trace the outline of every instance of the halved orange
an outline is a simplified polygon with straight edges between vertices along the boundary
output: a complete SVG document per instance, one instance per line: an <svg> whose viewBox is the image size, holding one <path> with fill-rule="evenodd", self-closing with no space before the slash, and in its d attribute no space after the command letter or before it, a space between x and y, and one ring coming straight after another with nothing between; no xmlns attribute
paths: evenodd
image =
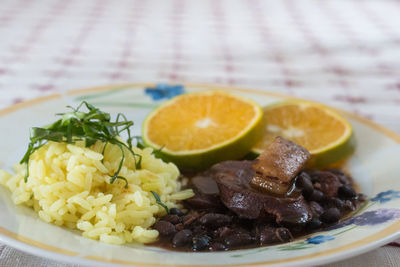
<svg viewBox="0 0 400 267"><path fill-rule="evenodd" d="M309 166L316 167L324 167L339 161L345 158L352 153L355 147L352 126L348 121L332 109L324 105L312 102L293 100L279 103L268 106L263 109L264 115L264 127L263 138L253 147L252 152L259 155L272 141L277 136L281 136L290 140L306 148L311 154L311 158L309 162Z"/></svg>
<svg viewBox="0 0 400 267"><path fill-rule="evenodd" d="M262 130L262 109L258 104L251 100L238 96L219 91L207 91L209 92L183 94L172 99L159 107L148 115L143 124L142 136L145 144L156 149L161 149L161 155L163 159L176 163L180 168L197 170L206 168L220 161L240 158L247 154L260 138Z"/></svg>

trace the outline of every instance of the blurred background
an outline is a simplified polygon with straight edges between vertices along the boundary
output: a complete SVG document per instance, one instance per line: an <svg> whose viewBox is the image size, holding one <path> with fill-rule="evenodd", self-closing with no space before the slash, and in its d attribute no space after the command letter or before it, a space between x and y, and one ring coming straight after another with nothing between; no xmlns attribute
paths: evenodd
<svg viewBox="0 0 400 267"><path fill-rule="evenodd" d="M253 88L283 93L315 100L360 114L400 133L400 0L284 0L278 1L246 0L211 0L207 1L181 0L150 1L132 0L1 0L0 11L0 108L35 97L81 88L108 84L144 82L190 83L211 83Z"/></svg>

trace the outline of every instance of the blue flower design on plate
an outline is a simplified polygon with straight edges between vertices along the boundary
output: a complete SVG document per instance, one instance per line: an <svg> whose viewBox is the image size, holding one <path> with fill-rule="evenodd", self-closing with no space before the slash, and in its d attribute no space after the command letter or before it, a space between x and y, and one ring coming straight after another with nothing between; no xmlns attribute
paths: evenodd
<svg viewBox="0 0 400 267"><path fill-rule="evenodd" d="M370 211L365 212L362 214L349 219L347 224L352 224L356 225L361 226L369 225L372 226L380 224L396 219L400 218L400 210L398 209L380 209L376 210Z"/></svg>
<svg viewBox="0 0 400 267"><path fill-rule="evenodd" d="M389 190L387 191L378 193L375 197L371 199L371 201L378 202L382 204L383 203L385 203L393 199L397 199L400 198L400 191Z"/></svg>
<svg viewBox="0 0 400 267"><path fill-rule="evenodd" d="M372 226L384 223L392 220L399 219L400 219L400 209L377 209L379 210L367 211L354 217L352 217L338 224L328 228L328 230L336 229L341 228L345 226L351 225L362 226Z"/></svg>
<svg viewBox="0 0 400 267"><path fill-rule="evenodd" d="M311 244L319 244L323 243L327 241L334 240L334 237L326 235L316 235L318 236L311 237L306 240L306 243Z"/></svg>
<svg viewBox="0 0 400 267"><path fill-rule="evenodd" d="M182 85L171 85L160 83L155 86L156 87L150 88L146 88L145 90L145 94L151 96L152 99L156 101L159 100L165 99L169 99L175 96L185 93L184 86Z"/></svg>

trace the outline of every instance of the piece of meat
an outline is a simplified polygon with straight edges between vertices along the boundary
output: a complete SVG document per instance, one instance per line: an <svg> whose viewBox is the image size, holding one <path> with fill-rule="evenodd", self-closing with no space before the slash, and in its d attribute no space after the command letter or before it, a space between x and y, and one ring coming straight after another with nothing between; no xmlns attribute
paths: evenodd
<svg viewBox="0 0 400 267"><path fill-rule="evenodd" d="M290 141L278 136L274 140L265 151L260 154L253 166L255 173L251 180L251 184L256 187L275 194L283 194L287 192L293 179L304 167L310 156L309 152L304 148Z"/></svg>
<svg viewBox="0 0 400 267"><path fill-rule="evenodd" d="M305 223L311 219L311 214L307 204L301 195L294 197L278 197L258 191L250 186L250 182L254 174L253 161L227 161L214 165L207 173L217 182L220 193L220 198L224 205L242 218L254 219L262 217L274 216L277 223L292 225Z"/></svg>
<svg viewBox="0 0 400 267"><path fill-rule="evenodd" d="M204 176L198 175L194 177L191 180L192 185L202 194L209 195L213 195L217 196L219 194L219 190L217 185L215 181L211 178L207 176Z"/></svg>
<svg viewBox="0 0 400 267"><path fill-rule="evenodd" d="M217 185L214 179L207 175L198 175L190 179L191 183L195 196L191 198L184 201L185 203L194 208L208 210L216 210L223 209L224 207L220 200L219 195L219 190Z"/></svg>

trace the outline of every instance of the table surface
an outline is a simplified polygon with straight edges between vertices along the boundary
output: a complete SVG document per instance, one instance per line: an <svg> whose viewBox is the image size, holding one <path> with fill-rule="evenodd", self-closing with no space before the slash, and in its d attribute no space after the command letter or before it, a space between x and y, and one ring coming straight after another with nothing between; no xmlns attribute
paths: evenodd
<svg viewBox="0 0 400 267"><path fill-rule="evenodd" d="M177 83L208 83L246 87L287 94L320 102L359 114L400 133L400 0L345 0L327 1L313 0L249 1L231 0L210 0L206 1L182 0L147 1L139 0L2 0L0 7L0 108L41 96L63 92L73 89L120 83L156 82ZM400 248L386 246L372 252L329 266L400 266ZM73 266L28 255L0 244L0 266Z"/></svg>

